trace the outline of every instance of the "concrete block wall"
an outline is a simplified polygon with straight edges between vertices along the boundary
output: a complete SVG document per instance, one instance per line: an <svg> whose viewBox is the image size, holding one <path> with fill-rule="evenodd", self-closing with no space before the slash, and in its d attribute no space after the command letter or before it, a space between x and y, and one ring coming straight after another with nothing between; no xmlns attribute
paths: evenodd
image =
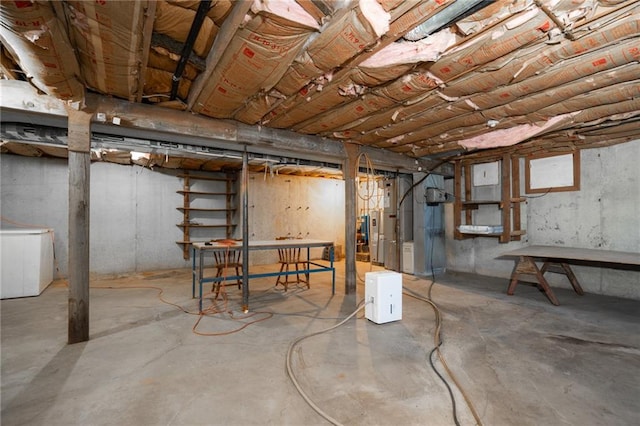
<svg viewBox="0 0 640 426"><path fill-rule="evenodd" d="M552 245L634 252L640 252L640 166L640 139L628 143L580 151L581 171L579 191L549 193L542 196L533 193L522 206L522 226L527 232L522 241L500 244L496 238L481 237L464 240L453 240L453 208L451 204L446 205L446 235L447 269L505 278L505 292L514 264L513 260L497 259L502 253L527 245ZM585 292L636 299L640 299L640 271L576 265L573 269ZM557 287L571 288L566 278L558 274L547 274L550 284Z"/></svg>
<svg viewBox="0 0 640 426"><path fill-rule="evenodd" d="M183 214L175 208L183 205L183 197L175 191L182 189L182 180L176 176L176 171L156 171L136 166L126 166L109 163L92 163L91 168L90 271L99 274L114 274L148 270L190 267L191 263L183 259L182 246L175 243L183 239L182 229L175 225L183 221ZM249 186L250 239L272 239L283 234L306 238L331 239L344 246L344 181L288 176L267 177L265 181L263 174L251 174ZM0 158L0 212L3 218L23 224L40 226L54 229L55 236L56 278L66 278L68 259L68 169L66 159L37 158L3 154ZM277 253L266 253L263 257L251 255L251 263L271 263L277 261ZM243 234L239 225L233 236L237 238ZM311 254L319 258L322 253L319 249ZM2 227L11 227L11 223L3 222ZM239 209L236 223L241 224Z"/></svg>

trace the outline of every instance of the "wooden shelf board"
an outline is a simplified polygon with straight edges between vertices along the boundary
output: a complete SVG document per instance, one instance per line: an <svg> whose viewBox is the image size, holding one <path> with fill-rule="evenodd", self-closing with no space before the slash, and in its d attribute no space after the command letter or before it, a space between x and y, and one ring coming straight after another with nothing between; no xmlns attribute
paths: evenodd
<svg viewBox="0 0 640 426"><path fill-rule="evenodd" d="M216 181L220 181L227 182L232 181L235 179L229 178L215 177L203 176L180 174L177 176L181 178L186 178L198 180Z"/></svg>
<svg viewBox="0 0 640 426"><path fill-rule="evenodd" d="M224 208L205 208L185 207L178 207L175 209L183 211L185 210L194 211L200 211L219 212L234 211L237 209L233 208L228 208L230 209Z"/></svg>
<svg viewBox="0 0 640 426"><path fill-rule="evenodd" d="M234 192L212 192L200 191L182 190L178 190L177 193L184 194L189 194L210 195L221 195L219 196L226 195L224 196L231 195L236 195L236 193Z"/></svg>
<svg viewBox="0 0 640 426"><path fill-rule="evenodd" d="M202 243L207 242L212 240L210 239L202 239L204 240L199 240L181 241L176 241L177 244L187 244L198 243Z"/></svg>
<svg viewBox="0 0 640 426"><path fill-rule="evenodd" d="M500 204L503 202L500 200L470 200L466 201L463 201L462 204L465 205L495 205Z"/></svg>
<svg viewBox="0 0 640 426"><path fill-rule="evenodd" d="M178 224L176 225L180 227L201 228L228 228L236 226L235 224L227 224L217 225L197 224Z"/></svg>

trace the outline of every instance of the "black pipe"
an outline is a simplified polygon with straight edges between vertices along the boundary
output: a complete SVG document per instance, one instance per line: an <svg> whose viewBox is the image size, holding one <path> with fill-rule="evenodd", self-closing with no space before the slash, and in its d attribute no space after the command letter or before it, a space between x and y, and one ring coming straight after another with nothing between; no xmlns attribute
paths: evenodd
<svg viewBox="0 0 640 426"><path fill-rule="evenodd" d="M181 79L188 59L192 51L196 39L206 16L210 8L211 0L202 0L200 3L195 16L187 38L184 44L179 62L172 77L172 86L170 100L175 100L178 91L179 83Z"/></svg>

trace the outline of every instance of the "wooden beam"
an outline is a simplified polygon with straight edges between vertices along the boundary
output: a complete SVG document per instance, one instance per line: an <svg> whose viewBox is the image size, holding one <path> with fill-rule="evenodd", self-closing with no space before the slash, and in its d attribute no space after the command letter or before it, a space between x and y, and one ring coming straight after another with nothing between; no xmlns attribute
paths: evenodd
<svg viewBox="0 0 640 426"><path fill-rule="evenodd" d="M406 173L406 170L414 170L411 172L424 172L440 174L449 177L453 177L453 166L448 162L445 163L441 160L433 160L425 158L416 158L384 149L376 148L368 146L361 146L361 152L367 155L373 164L386 165L394 172L401 168L401 172Z"/></svg>
<svg viewBox="0 0 640 426"><path fill-rule="evenodd" d="M68 238L69 252L68 278L69 284L68 307L68 343L72 344L89 340L89 282L90 238L89 226L90 212L90 123L92 115L84 111L80 111L69 108L68 137L68 143L69 155L68 159L69 179L69 234Z"/></svg>
<svg viewBox="0 0 640 426"><path fill-rule="evenodd" d="M462 203L463 199L462 192L462 180L463 166L461 160L457 160L454 164L455 164L454 183L454 237L456 240L463 239L463 235L459 230L459 226L462 225Z"/></svg>
<svg viewBox="0 0 640 426"><path fill-rule="evenodd" d="M345 155L344 142L312 135L299 134L291 131L250 125L231 120L216 119L181 111L176 111L151 105L137 104L91 94L87 94L87 104L106 115L106 124L99 129L105 133L114 132L136 138L129 129L151 131L145 136L151 139L243 151L246 145L249 152L293 157L341 164ZM437 163L424 159L417 159L405 155L370 147L362 147L363 152L367 153L375 166L384 169L410 173L423 170L429 170ZM109 125L109 129L102 129L112 122L114 117L121 119L118 126Z"/></svg>
<svg viewBox="0 0 640 426"><path fill-rule="evenodd" d="M0 98L0 106L3 113L2 122L7 120L4 116L5 111L9 110L22 111L26 113L49 115L60 117L62 122L67 124L65 102L48 95L38 93L37 89L29 83L25 81L15 80L0 80L0 92L2 95Z"/></svg>
<svg viewBox="0 0 640 426"><path fill-rule="evenodd" d="M206 62L205 71L200 74L192 86L188 99L188 109L190 112L205 88L214 70L234 36L238 28L242 25L245 16L249 11L253 2L249 1L236 1L231 12L222 25L207 56Z"/></svg>
<svg viewBox="0 0 640 426"><path fill-rule="evenodd" d="M510 154L504 154L501 161L501 192L502 208L501 212L502 218L503 231L499 239L500 243L508 243L511 239L511 219L512 215L511 208L511 158Z"/></svg>
<svg viewBox="0 0 640 426"><path fill-rule="evenodd" d="M144 22L140 55L142 56L138 69L138 83L139 85L136 96L136 102L141 102L144 90L146 71L147 68L153 30L153 24L155 20L156 1L148 1L145 9L144 18Z"/></svg>
<svg viewBox="0 0 640 426"><path fill-rule="evenodd" d="M93 122L92 131L126 137L232 150L242 152L246 145L248 152L328 162L341 165L345 156L345 141L259 126L253 126L231 120L222 120L156 106L124 101L87 92L86 99L87 107L96 112L104 114L104 121ZM7 116L17 123L37 123L63 127L67 120L63 102L49 96L38 94L27 82L0 80L0 89L5 96L0 97L0 105L3 111L3 121ZM450 176L454 173L449 165L422 158L416 158L382 149L361 145L361 152L367 154L376 168L407 173L429 171ZM113 124L117 117L119 124Z"/></svg>
<svg viewBox="0 0 640 426"><path fill-rule="evenodd" d="M298 0L297 3L310 15L319 23L322 23L322 20L328 15L331 13L326 13L319 8L317 4L316 4L311 0Z"/></svg>
<svg viewBox="0 0 640 426"><path fill-rule="evenodd" d="M520 197L520 157L513 155L515 156L511 156L511 201L510 206L512 209L513 214L512 219L513 223L512 226L511 239L515 241L521 241L521 236L525 233L521 228L521 201L526 200Z"/></svg>

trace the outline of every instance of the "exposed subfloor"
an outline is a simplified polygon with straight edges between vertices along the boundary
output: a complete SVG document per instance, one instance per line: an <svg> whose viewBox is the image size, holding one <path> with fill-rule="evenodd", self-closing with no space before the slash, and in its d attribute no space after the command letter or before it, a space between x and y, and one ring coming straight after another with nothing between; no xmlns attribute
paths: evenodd
<svg viewBox="0 0 640 426"><path fill-rule="evenodd" d="M331 296L329 273L312 274L310 290L295 285L286 292L274 286L275 278L251 281L250 319L240 312L240 294L236 287L227 286L228 304L218 303L220 309L234 312L202 317L195 331L202 333L229 333L217 336L197 335L192 330L199 317L160 301L159 296L195 313L197 304L191 297L190 270L171 270L92 279L90 341L67 346L67 289L63 281L57 281L38 297L1 301L2 359L1 373L2 425L320 425L329 424L304 401L286 374L285 359L290 344L295 338L332 326L355 310L356 298L344 296L344 264L338 264L337 295ZM506 280L467 274L448 274L437 278L431 294L444 316L442 354L486 425L631 425L640 422L640 302L590 294L579 296L567 290L556 290L561 306L554 306L533 286L519 285L514 296L506 296ZM430 305L409 295L427 296L430 281L404 274L403 320L379 325L363 318L362 312L335 330L305 339L293 349L292 368L300 384L317 406L344 425L454 425L450 395L429 364L429 353L434 345L435 314ZM473 425L474 420L459 391L453 387L460 424ZM364 287L359 283L357 299L363 298ZM358 264L361 277L370 267Z"/></svg>

